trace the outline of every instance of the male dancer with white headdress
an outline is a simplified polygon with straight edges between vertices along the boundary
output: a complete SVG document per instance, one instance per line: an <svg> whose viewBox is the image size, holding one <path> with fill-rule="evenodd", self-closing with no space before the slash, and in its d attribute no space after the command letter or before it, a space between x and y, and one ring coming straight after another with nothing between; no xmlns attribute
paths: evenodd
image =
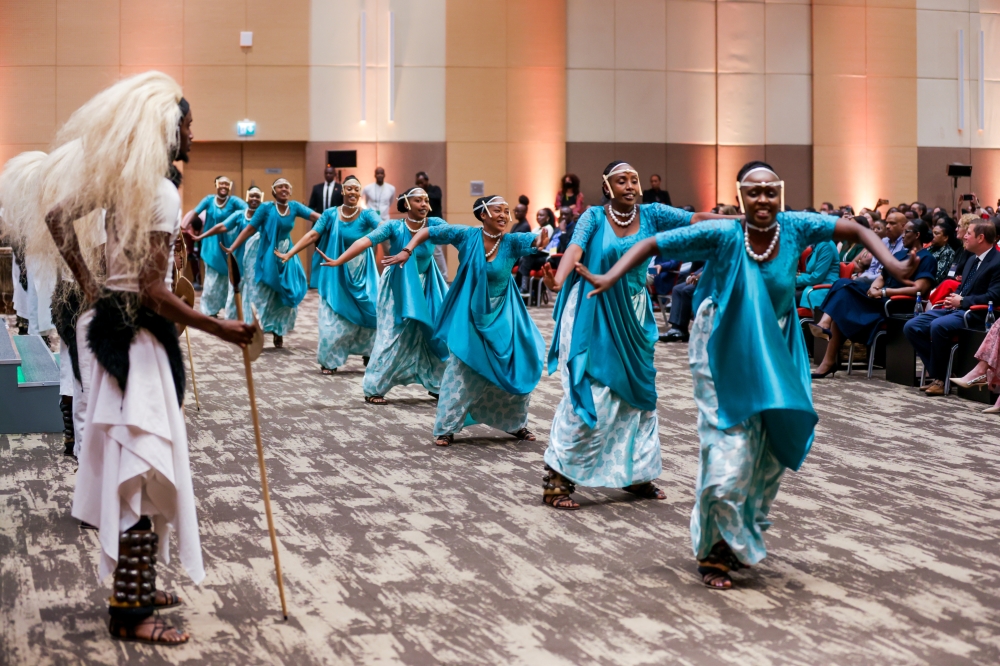
<svg viewBox="0 0 1000 666"><path fill-rule="evenodd" d="M78 190L53 207L45 219L57 250L73 273L91 309L78 322L78 344L87 346L94 356L73 509L74 517L100 527L99 579L114 573L109 630L114 638L169 645L185 643L190 637L166 624L154 611L181 603L177 596L156 589L157 554L169 562L168 535L177 531L181 563L196 584L204 578L184 419L180 408L184 393L184 370L174 322L192 326L242 346L250 342L254 329L241 322L212 319L190 308L170 291L168 269L180 221L179 174L171 162L185 159L192 139L190 109L177 84L163 73L150 72L123 80L100 93L73 114L58 135L56 145L78 139L83 147ZM105 207L107 280L101 291L83 256L74 223L101 206Z"/></svg>

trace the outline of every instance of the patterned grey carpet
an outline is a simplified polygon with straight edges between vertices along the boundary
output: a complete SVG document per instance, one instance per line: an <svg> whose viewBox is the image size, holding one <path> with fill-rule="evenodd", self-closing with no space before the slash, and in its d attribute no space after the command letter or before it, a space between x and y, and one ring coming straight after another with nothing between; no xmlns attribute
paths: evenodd
<svg viewBox="0 0 1000 666"><path fill-rule="evenodd" d="M657 357L666 502L637 501L616 490L581 489L581 511L555 512L540 503L541 461L553 409L561 394L556 377L544 377L532 400L532 424L540 441L523 444L481 426L463 432L451 449L431 445L434 403L417 388L395 389L386 408L363 404L361 359L352 359L335 377L322 377L315 362L316 292L309 294L285 350L268 349L254 367L291 617L286 623L280 617L240 355L202 332L193 332L201 412L189 401L187 417L207 579L196 588L175 563L161 569L161 580L187 602L169 616L195 636L187 646L158 649L110 641L104 626L109 585L96 582L97 535L80 531L69 515L75 465L61 456L59 436L0 436L0 664L621 664L995 664L1000 662L1000 578L995 562L1000 534L1000 442L996 419L979 414L982 406L955 398L929 399L904 388L856 375L816 383L816 403L821 419L815 447L801 472L788 474L776 503L767 560L739 578L737 591L714 592L702 587L694 571L687 530L698 454L685 345L659 346ZM547 341L552 336L549 309L532 311Z"/></svg>

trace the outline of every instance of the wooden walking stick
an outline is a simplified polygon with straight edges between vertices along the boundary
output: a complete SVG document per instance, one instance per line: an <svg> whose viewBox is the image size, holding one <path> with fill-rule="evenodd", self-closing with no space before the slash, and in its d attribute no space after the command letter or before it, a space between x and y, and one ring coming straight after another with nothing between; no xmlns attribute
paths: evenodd
<svg viewBox="0 0 1000 666"><path fill-rule="evenodd" d="M260 428L251 363L257 356L251 357L251 346L242 349L252 417L265 508L283 616L286 621L288 617L278 547L271 506ZM229 278L233 287L238 320L244 322L242 300L240 289L240 272L235 257L228 255ZM256 348L258 356L263 345L263 334L254 316L256 329L252 346Z"/></svg>
<svg viewBox="0 0 1000 666"><path fill-rule="evenodd" d="M174 276L173 280L174 288L174 294L183 300L189 307L193 308L195 300L195 292L192 284L183 274L186 263L186 246L183 235L179 235L174 250ZM200 411L200 403L198 395L189 331L185 325L179 325L180 329L178 333L182 330L186 337L192 384L197 410Z"/></svg>

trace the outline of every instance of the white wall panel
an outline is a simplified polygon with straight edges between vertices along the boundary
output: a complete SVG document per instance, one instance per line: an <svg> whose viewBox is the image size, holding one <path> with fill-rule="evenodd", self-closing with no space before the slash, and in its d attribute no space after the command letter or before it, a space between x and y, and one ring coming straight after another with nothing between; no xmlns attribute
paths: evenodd
<svg viewBox="0 0 1000 666"><path fill-rule="evenodd" d="M666 72L660 71L617 70L615 74L615 133L614 138L616 142L666 143L666 107L667 90Z"/></svg>
<svg viewBox="0 0 1000 666"><path fill-rule="evenodd" d="M714 73L667 72L667 143L714 144L716 137L716 82Z"/></svg>
<svg viewBox="0 0 1000 666"><path fill-rule="evenodd" d="M615 65L615 5L607 0L566 0L567 28L567 68L613 69Z"/></svg>
<svg viewBox="0 0 1000 666"><path fill-rule="evenodd" d="M432 142L445 141L445 69L441 67L397 67L395 76L396 86L394 122L388 122L388 99L385 92L379 95L379 102L376 108L378 141L399 141ZM378 86L380 91L388 91L388 68L378 68Z"/></svg>
<svg viewBox="0 0 1000 666"><path fill-rule="evenodd" d="M982 14L979 16L984 34L985 48L985 76L988 81L1000 81L1000 14Z"/></svg>
<svg viewBox="0 0 1000 666"><path fill-rule="evenodd" d="M968 13L922 10L917 10L917 77L924 78L958 79L958 38L959 30L965 30L966 75L969 76L970 54L973 54Z"/></svg>
<svg viewBox="0 0 1000 666"><path fill-rule="evenodd" d="M614 28L615 34L615 58L614 65L616 69L627 69L664 71L666 67L666 0L616 0Z"/></svg>
<svg viewBox="0 0 1000 666"><path fill-rule="evenodd" d="M359 53L360 13L365 4L364 0L346 0L339 2L331 2L327 0L312 0L310 12L310 65L358 65ZM369 16L370 35L369 40L373 45L375 36L374 23Z"/></svg>
<svg viewBox="0 0 1000 666"><path fill-rule="evenodd" d="M763 3L741 2L719 2L717 6L718 17L717 21L718 39L717 45L718 61L718 71L726 73L761 73L765 72L764 44L765 24Z"/></svg>
<svg viewBox="0 0 1000 666"><path fill-rule="evenodd" d="M800 74L767 74L765 84L765 128L766 132L765 143L775 145L811 145L812 141L811 127L812 121L812 107L811 103L812 83L811 76Z"/></svg>
<svg viewBox="0 0 1000 666"><path fill-rule="evenodd" d="M986 115L985 130L981 132L975 132L972 139L972 146L980 148L1000 148L1000 82L988 80L985 84L985 105ZM973 116L973 122L976 122L976 116Z"/></svg>
<svg viewBox="0 0 1000 666"><path fill-rule="evenodd" d="M958 79L917 79L917 145L924 147L970 147L970 136L976 132L970 130L970 119L975 117L970 115L968 86L966 90L966 132L958 131Z"/></svg>
<svg viewBox="0 0 1000 666"><path fill-rule="evenodd" d="M811 70L811 35L812 29L810 5L788 4L765 5L766 32L765 37L765 71L769 73L790 74L809 74Z"/></svg>
<svg viewBox="0 0 1000 666"><path fill-rule="evenodd" d="M667 69L671 71L706 72L715 72L715 46L715 3L696 0L668 0L667 5L666 43L667 53Z"/></svg>
<svg viewBox="0 0 1000 666"><path fill-rule="evenodd" d="M720 102L718 106L718 145L763 145L765 141L765 78L763 74L718 74L718 93Z"/></svg>
<svg viewBox="0 0 1000 666"><path fill-rule="evenodd" d="M368 122L361 124L360 119L360 78L358 67L334 67L312 66L310 70L310 141L376 141L376 69L369 67L368 104Z"/></svg>
<svg viewBox="0 0 1000 666"><path fill-rule="evenodd" d="M446 23L446 0L377 0L377 38L375 60L380 67L386 65L388 56L388 15L391 10L395 15L395 58L397 66L445 67Z"/></svg>
<svg viewBox="0 0 1000 666"><path fill-rule="evenodd" d="M610 70L569 69L567 73L567 142L613 142L615 138L615 72Z"/></svg>
<svg viewBox="0 0 1000 666"><path fill-rule="evenodd" d="M947 11L959 11L966 12L970 11L970 0L917 0L916 7L919 10L925 9Z"/></svg>

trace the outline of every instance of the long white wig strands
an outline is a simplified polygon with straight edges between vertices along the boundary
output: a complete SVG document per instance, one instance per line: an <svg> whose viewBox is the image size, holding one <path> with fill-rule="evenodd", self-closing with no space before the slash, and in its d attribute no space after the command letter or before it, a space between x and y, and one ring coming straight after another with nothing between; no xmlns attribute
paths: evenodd
<svg viewBox="0 0 1000 666"><path fill-rule="evenodd" d="M47 156L43 151L28 151L11 158L4 166L0 176L0 236L6 239L14 245L19 255L28 256L27 247L32 225L36 225L41 213L39 207L39 188L42 172L42 166Z"/></svg>
<svg viewBox="0 0 1000 666"><path fill-rule="evenodd" d="M73 190L58 202L73 216L81 217L104 208L111 217L118 248L125 257L116 259L138 272L148 258L149 234L159 212L157 191L161 181L167 174L179 144L179 133L181 88L171 77L160 72L151 71L124 79L97 94L74 113L57 133L54 150L78 140L78 148L68 148L63 162L52 164L54 174L60 173ZM84 237L95 238L88 228L101 223L101 215L89 215L75 225ZM56 205L50 198L53 189L46 197L49 210ZM76 159L67 159L72 152ZM81 247L87 242L81 237Z"/></svg>

